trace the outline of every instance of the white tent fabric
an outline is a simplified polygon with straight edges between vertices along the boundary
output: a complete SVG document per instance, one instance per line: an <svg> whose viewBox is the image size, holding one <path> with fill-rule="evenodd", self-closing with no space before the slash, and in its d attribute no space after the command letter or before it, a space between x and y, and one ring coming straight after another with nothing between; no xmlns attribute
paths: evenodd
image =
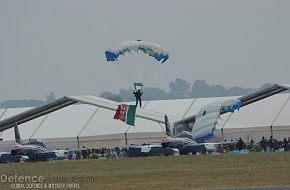
<svg viewBox="0 0 290 190"><path fill-rule="evenodd" d="M129 134L146 133L164 134L165 129L164 124L160 124L156 122L140 118L136 119L135 127L130 127L118 120L114 120L113 116L115 112L112 105L112 110L108 110L101 107L97 107L93 105L85 104L76 104L51 113L30 121L19 126L22 139L36 138L43 139L60 139L82 137L87 137L104 135L123 134L126 132ZM225 134L235 134L237 139L239 136L239 131L245 135L247 131L259 131L263 134L269 135L270 126L272 125L273 130L277 129L284 131L280 135L290 136L290 94L285 93L276 95L244 107L234 113L229 113L222 115L218 125L216 134L219 135L222 127ZM160 100L144 102L149 115L155 112L168 114L170 119L175 121L197 113L199 109L209 103L218 102L229 99L234 99L237 97L221 97L217 98L180 99L176 100ZM1 120L2 120L32 108L9 108L8 110L0 109ZM14 133L13 128L3 131L0 137L5 141L14 141ZM247 133L250 139L252 134ZM89 97L93 99L94 97Z"/></svg>

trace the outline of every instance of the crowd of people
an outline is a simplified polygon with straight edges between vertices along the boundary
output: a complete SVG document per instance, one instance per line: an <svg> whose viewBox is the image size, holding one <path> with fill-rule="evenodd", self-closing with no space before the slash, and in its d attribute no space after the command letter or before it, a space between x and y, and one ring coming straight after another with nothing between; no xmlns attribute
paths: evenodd
<svg viewBox="0 0 290 190"><path fill-rule="evenodd" d="M259 142L255 142L252 138L249 143L245 143L240 137L237 142L232 140L230 141L226 141L222 143L224 152L235 151L235 150L239 151L246 150L250 152L261 152L259 151L265 152L288 151L290 151L290 136L289 139L285 138L281 141L279 141L271 136L267 140L264 136ZM89 149L84 147L81 149L76 150L68 152L68 159L73 160L77 159L81 159L94 158L92 159L101 158L114 158L127 157L128 149L126 148L121 148L117 147L113 148L101 148L97 149L95 148ZM218 152L222 150L217 150Z"/></svg>
<svg viewBox="0 0 290 190"><path fill-rule="evenodd" d="M285 139L284 137L283 141L279 141L276 139L274 139L271 135L270 138L268 140L263 136L261 141L259 143L262 150L262 151L267 152L267 151L271 151L275 152L275 151L280 149L282 148L285 150L283 151L288 151L290 146L290 136L287 141L286 137Z"/></svg>
<svg viewBox="0 0 290 190"><path fill-rule="evenodd" d="M230 151L235 150L241 151L242 150L248 149L246 150L257 152L261 151L266 152L275 152L279 150L288 151L290 151L290 136L287 140L287 138L283 138L285 139L279 141L271 136L267 139L263 136L261 140L260 141L256 143L252 138L249 143L245 143L240 137L239 140L237 142L233 142L233 141L226 143L229 145L225 147Z"/></svg>
<svg viewBox="0 0 290 190"><path fill-rule="evenodd" d="M68 159L71 160L75 160L91 158L95 159L98 158L104 158L111 157L109 158L126 157L127 155L127 148L121 148L117 147L109 149L110 148L106 148L94 149L96 148L89 149L85 147L81 148L83 149L72 150L68 152Z"/></svg>

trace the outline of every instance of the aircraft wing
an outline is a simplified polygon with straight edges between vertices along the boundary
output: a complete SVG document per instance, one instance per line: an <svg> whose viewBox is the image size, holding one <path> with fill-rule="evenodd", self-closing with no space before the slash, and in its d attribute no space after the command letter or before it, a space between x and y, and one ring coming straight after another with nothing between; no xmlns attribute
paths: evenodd
<svg viewBox="0 0 290 190"><path fill-rule="evenodd" d="M0 121L0 132L10 128L14 127L15 124L19 125L42 116L58 110L76 103L81 103L88 104L105 109L115 111L120 103L110 100L94 96L88 95L82 96L66 96L58 99L49 103L36 107L24 112L20 113L16 115ZM161 123L165 123L164 117L164 113L156 112L142 108L138 108L136 112L136 117L138 117L156 122ZM170 118L170 119L174 121L174 118Z"/></svg>
<svg viewBox="0 0 290 190"><path fill-rule="evenodd" d="M253 103L271 96L282 92L290 89L290 85L288 84L275 84L266 88L258 90L252 93L242 96L238 98L241 102L241 107L248 105ZM174 126L175 130L177 133L184 130L186 131L191 123L193 125L195 121L195 115L192 115L192 116L185 118L176 122L174 122Z"/></svg>

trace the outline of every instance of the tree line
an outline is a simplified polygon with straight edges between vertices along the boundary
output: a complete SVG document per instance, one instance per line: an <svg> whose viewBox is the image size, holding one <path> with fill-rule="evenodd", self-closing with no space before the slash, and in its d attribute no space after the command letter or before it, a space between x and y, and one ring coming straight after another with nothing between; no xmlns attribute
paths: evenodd
<svg viewBox="0 0 290 190"><path fill-rule="evenodd" d="M207 83L203 80L197 80L192 83L192 85L183 79L177 78L176 80L169 83L169 92L159 88L153 87L145 87L143 90L144 93L142 97L143 100L158 100L181 99L195 98L214 97L237 96L241 96L257 90L252 88L234 87L227 88L221 85L211 85ZM29 107L35 107L52 101L56 99L54 93L50 93L50 94L46 96L46 100L37 100L33 99L21 100L7 100L0 103L0 108L6 108ZM111 92L107 91L103 92L98 96L108 99L119 102L128 101L134 101L133 88L127 89L121 89L119 93L115 94ZM259 88L264 88L272 84L265 84Z"/></svg>
<svg viewBox="0 0 290 190"><path fill-rule="evenodd" d="M159 88L151 87L145 87L143 90L144 93L142 97L143 100L157 100L180 99L197 98L214 97L238 96L245 95L254 91L258 89L253 88L233 87L227 88L221 85L210 85L203 80L198 80L194 81L192 85L183 79L177 78L176 80L169 83L169 92ZM132 93L134 88L128 89L121 89L119 93L117 94L107 91L100 94L100 97L120 102L125 101L134 101L135 99ZM259 88L266 88L272 84L264 84Z"/></svg>

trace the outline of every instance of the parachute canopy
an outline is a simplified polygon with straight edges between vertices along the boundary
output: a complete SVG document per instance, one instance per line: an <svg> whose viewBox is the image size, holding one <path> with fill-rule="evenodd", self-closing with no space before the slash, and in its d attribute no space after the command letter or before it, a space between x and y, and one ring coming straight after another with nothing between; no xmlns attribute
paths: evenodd
<svg viewBox="0 0 290 190"><path fill-rule="evenodd" d="M134 82L134 86L135 90L142 90L143 88L143 84L140 82Z"/></svg>
<svg viewBox="0 0 290 190"><path fill-rule="evenodd" d="M119 56L122 55L123 55L127 52L130 53L133 51L137 52L141 51L145 54L154 57L157 61L161 61L163 63L169 58L169 54L168 51L160 46L150 42L146 42L139 40L135 41L128 41L117 44L112 48L106 50L105 53L105 54L107 61L117 61Z"/></svg>
<svg viewBox="0 0 290 190"><path fill-rule="evenodd" d="M233 113L236 109L239 110L241 106L241 101L238 99L234 100L229 100L223 103L221 108L221 112L228 113L226 112L231 112Z"/></svg>
<svg viewBox="0 0 290 190"><path fill-rule="evenodd" d="M208 105L207 105L199 110L200 111L196 114L195 121L192 131L195 141L199 142L200 141L203 139L208 139L212 137L215 130L218 119L220 116L221 103L213 103Z"/></svg>
<svg viewBox="0 0 290 190"><path fill-rule="evenodd" d="M208 139L212 137L215 130L218 123L218 119L220 118L220 114L223 113L231 112L233 113L236 109L239 110L241 106L241 102L238 98L234 100L229 100L222 102L217 102L209 104L199 110L199 111L196 115L195 122L192 131L194 138L196 141L200 141L203 139Z"/></svg>

